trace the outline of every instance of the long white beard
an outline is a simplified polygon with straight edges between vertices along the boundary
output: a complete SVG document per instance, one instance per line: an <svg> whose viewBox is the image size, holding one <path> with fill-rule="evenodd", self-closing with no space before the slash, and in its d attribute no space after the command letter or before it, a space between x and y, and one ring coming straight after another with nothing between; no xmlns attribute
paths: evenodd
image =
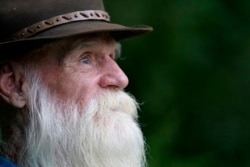
<svg viewBox="0 0 250 167"><path fill-rule="evenodd" d="M80 106L71 102L59 102L50 96L44 88L35 81L32 85L30 91L28 108L30 115L30 123L27 128L25 141L18 165L21 167L142 167L146 166L144 143L144 139L137 121L137 104L135 100L126 93L122 91L104 91L101 95L92 98L82 111Z"/></svg>

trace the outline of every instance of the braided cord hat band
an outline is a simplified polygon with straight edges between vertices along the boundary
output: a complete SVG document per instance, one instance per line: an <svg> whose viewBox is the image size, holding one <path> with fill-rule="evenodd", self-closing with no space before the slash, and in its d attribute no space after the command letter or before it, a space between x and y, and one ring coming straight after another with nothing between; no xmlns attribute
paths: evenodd
<svg viewBox="0 0 250 167"><path fill-rule="evenodd" d="M97 20L101 21L110 22L110 17L107 12L100 10L87 10L83 11L78 11L65 14L56 16L39 22L25 28L19 31L12 36L11 40L16 40L25 39L47 29L60 25L72 22L80 21L93 20Z"/></svg>

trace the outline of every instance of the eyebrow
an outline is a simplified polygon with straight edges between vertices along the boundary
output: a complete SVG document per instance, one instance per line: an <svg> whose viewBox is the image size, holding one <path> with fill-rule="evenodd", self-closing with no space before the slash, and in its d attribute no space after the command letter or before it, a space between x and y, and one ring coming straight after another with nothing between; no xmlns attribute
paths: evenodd
<svg viewBox="0 0 250 167"><path fill-rule="evenodd" d="M64 61L67 56L68 55L69 55L75 50L79 50L87 48L99 43L104 42L109 39L95 38L90 39L82 38L81 39L73 40L66 41L65 43L63 42L60 47L61 48L59 52L61 54L58 57L59 62L60 64ZM115 46L113 54L114 54L114 60L117 60L121 58L121 44L118 42L114 40L114 44Z"/></svg>
<svg viewBox="0 0 250 167"><path fill-rule="evenodd" d="M98 40L92 39L94 40L85 41L87 40L81 40L81 41L76 43L74 47L70 48L71 51L75 49L80 49L78 50L93 46L94 45L101 42L103 40L99 39L96 39ZM116 60L120 58L121 56L121 44L119 42L115 41L115 51L114 49L115 58Z"/></svg>

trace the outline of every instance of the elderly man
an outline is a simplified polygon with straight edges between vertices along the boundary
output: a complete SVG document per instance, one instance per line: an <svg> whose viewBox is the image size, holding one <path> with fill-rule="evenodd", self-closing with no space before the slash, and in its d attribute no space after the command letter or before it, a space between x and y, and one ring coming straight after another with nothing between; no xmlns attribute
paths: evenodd
<svg viewBox="0 0 250 167"><path fill-rule="evenodd" d="M120 55L120 40L145 33L153 29L147 26L138 26L128 27L111 23L108 15L101 0L41 0L35 2L31 0L2 0L0 7L1 38L0 47L1 52L0 61L1 132L2 131L0 163L0 167L16 166L23 167L142 167L146 165L143 135L137 121L137 110L138 106L135 99L123 91L128 83L128 78L120 68L115 61Z"/></svg>

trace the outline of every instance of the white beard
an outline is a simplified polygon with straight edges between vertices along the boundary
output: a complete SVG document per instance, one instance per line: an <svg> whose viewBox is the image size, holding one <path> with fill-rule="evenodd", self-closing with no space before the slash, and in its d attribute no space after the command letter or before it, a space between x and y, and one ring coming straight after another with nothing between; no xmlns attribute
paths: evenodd
<svg viewBox="0 0 250 167"><path fill-rule="evenodd" d="M105 91L99 96L93 97L83 109L77 104L70 102L59 102L50 96L46 89L39 86L38 81L33 81L30 88L29 103L27 107L30 114L30 123L27 128L26 133L26 138L18 164L21 167L142 167L146 166L146 162L144 146L144 139L137 121L137 104L135 100L126 93L122 91Z"/></svg>

